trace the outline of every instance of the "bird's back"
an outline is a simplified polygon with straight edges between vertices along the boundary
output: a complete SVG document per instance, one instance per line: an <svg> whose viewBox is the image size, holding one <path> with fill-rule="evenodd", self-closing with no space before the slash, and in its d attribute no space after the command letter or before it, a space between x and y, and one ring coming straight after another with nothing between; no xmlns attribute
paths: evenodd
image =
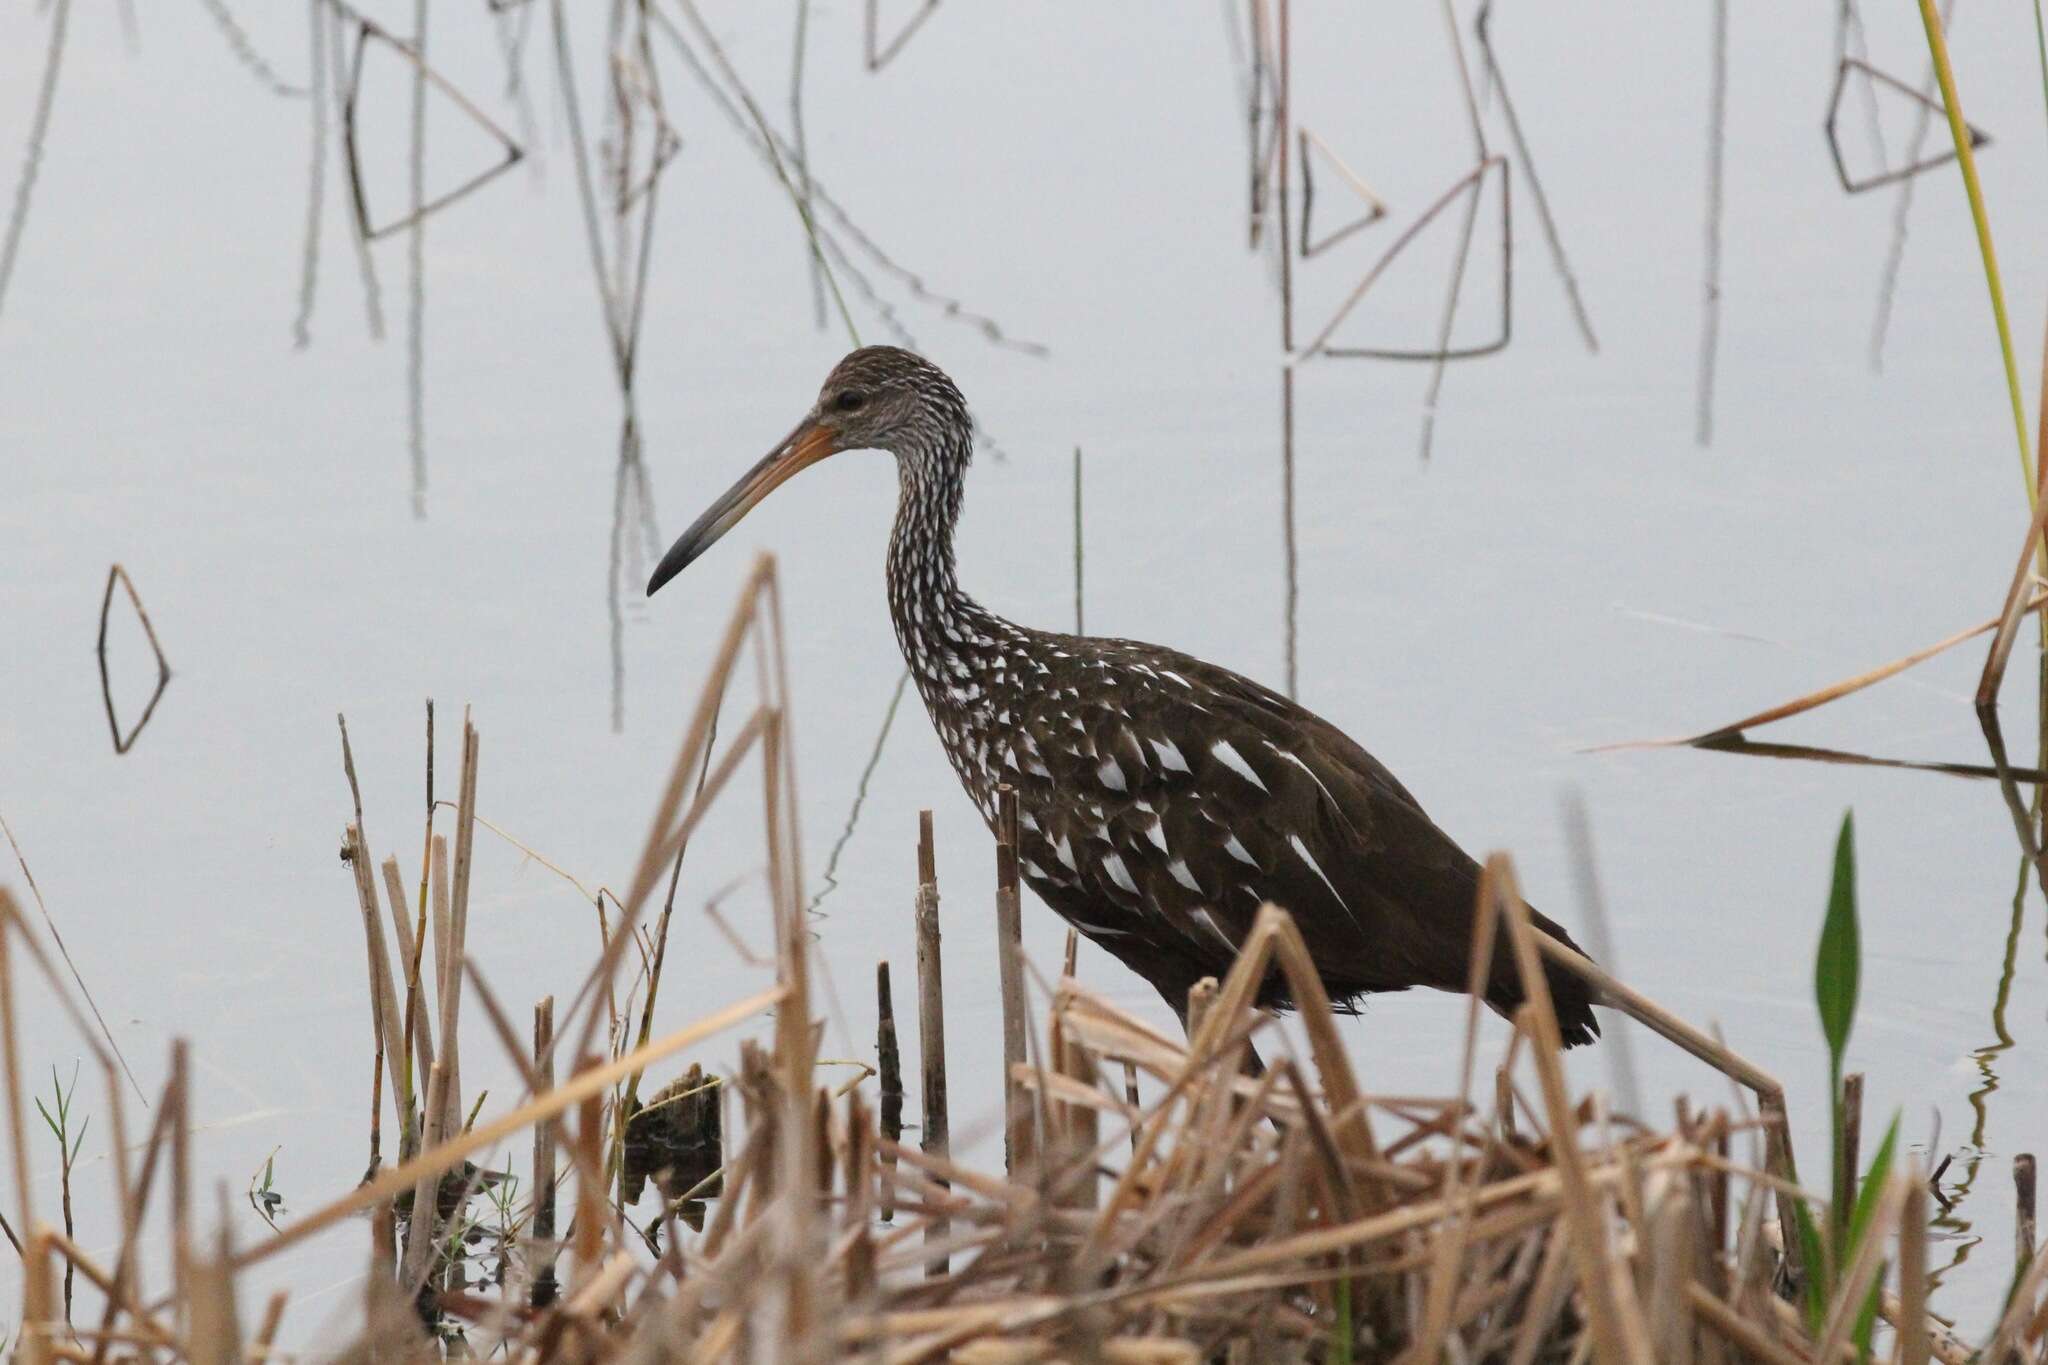
<svg viewBox="0 0 2048 1365"><path fill-rule="evenodd" d="M1023 873L1049 905L1179 1004L1195 980L1227 974L1261 904L1273 901L1292 913L1333 1000L1352 1009L1363 995L1421 985L1462 992L1467 984L1479 869L1384 766L1333 725L1244 677L1169 649L1137 642L1018 631L996 676L976 679L974 707L954 706L920 685L956 767L986 816L993 816L993 786L1000 781L1018 789ZM1547 963L1547 978L1566 1044L1588 1042L1598 1032L1585 982ZM1485 999L1510 1014L1524 995L1503 934L1497 941ZM1292 1003L1277 972L1265 984L1260 1002L1283 1009ZM1570 945L1564 930L1537 914L1537 926Z"/></svg>

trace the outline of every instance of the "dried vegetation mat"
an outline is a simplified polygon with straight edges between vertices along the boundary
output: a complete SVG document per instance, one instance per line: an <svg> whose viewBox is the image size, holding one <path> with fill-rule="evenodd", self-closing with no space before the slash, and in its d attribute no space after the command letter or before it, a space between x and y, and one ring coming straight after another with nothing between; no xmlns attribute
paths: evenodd
<svg viewBox="0 0 2048 1365"><path fill-rule="evenodd" d="M627 894L596 893L604 950L559 1019L543 1000L531 1036L516 1028L465 950L480 741L466 724L452 855L430 809L416 897L391 859L377 885L359 814L347 842L369 949L376 1090L389 1097L398 1151L349 1192L250 1241L251 1218L194 1190L189 1062L178 1047L143 1143L131 1147L117 1069L73 1011L104 1075L117 1227L61 1233L36 1207L14 1009L23 971L72 1000L7 892L0 890L0 992L24 1312L8 1342L20 1361L421 1361L465 1354L541 1362L758 1362L1819 1361L1857 1360L1859 1339L1903 1362L1973 1359L1927 1311L1925 1179L1906 1158L1875 1168L1855 1199L1855 1237L1786 1257L1780 1211L1805 1202L1831 1227L1823 1200L1766 1171L1766 1123L1741 1110L1679 1108L1663 1126L1569 1092L1537 943L1505 857L1487 864L1478 960L1507 933L1531 994L1502 1057L1481 1059L1473 1026L1439 1096L1378 1095L1354 1068L1292 921L1267 907L1229 978L1196 987L1188 1039L1164 1035L1066 974L1048 985L1003 1081L1004 1173L950 1157L935 1020L924 1010L922 1138L907 1142L892 1019L854 1081L821 1056L811 925L803 914L774 573L764 560L724 635ZM774 980L666 1034L652 1028L669 915L646 916L704 814L744 762L762 765ZM290 1290L252 1303L251 1268L315 1237L367 1266L359 1307L289 1328ZM1986 1361L2041 1360L2043 1257L2024 1267ZM476 1007L526 1093L460 1100L466 1005ZM1251 1004L1268 973L1283 973L1302 1009L1286 1027ZM937 917L928 870L915 899L920 921ZM638 1097L655 1065L685 1079ZM142 1248L144 1225L168 1231L169 1253ZM728 685L739 670L756 680L751 708ZM955 965L983 981L995 963ZM718 1037L751 1023L755 1042Z"/></svg>

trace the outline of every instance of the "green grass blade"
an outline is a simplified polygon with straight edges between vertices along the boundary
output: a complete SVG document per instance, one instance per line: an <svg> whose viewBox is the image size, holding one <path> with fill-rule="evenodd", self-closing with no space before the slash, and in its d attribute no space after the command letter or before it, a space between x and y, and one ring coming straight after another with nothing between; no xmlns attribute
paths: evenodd
<svg viewBox="0 0 2048 1365"><path fill-rule="evenodd" d="M1816 999L1830 1053L1832 1075L1839 1076L1856 1009L1860 969L1860 949L1857 916L1853 812L1845 814L1836 845L1831 889L1816 960L1815 977Z"/></svg>
<svg viewBox="0 0 2048 1365"><path fill-rule="evenodd" d="M1944 34L1934 0L1919 0L1921 15L1956 151L1983 263L2001 351L2029 507L2035 508L2038 493L2026 413L2001 281L1971 139L1962 112Z"/></svg>
<svg viewBox="0 0 2048 1365"><path fill-rule="evenodd" d="M1862 1241L1881 1199L1894 1161L1900 1118L1895 1114L1864 1178L1848 1222L1848 1239L1842 1250L1841 1260L1845 1265Z"/></svg>
<svg viewBox="0 0 2048 1365"><path fill-rule="evenodd" d="M1825 1255L1824 1242L1811 1210L1804 1198L1793 1201L1799 1241L1806 1267L1805 1286L1805 1306L1809 1329L1817 1335L1822 1328L1835 1270Z"/></svg>

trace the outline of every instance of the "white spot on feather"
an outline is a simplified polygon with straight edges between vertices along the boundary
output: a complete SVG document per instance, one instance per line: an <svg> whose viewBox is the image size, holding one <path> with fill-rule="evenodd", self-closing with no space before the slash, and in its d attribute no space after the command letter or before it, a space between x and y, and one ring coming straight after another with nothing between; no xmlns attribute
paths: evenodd
<svg viewBox="0 0 2048 1365"><path fill-rule="evenodd" d="M1163 831L1163 824L1155 815L1144 829L1144 834L1160 852L1165 853L1169 851Z"/></svg>
<svg viewBox="0 0 2048 1365"><path fill-rule="evenodd" d="M1263 792L1269 791L1268 787L1238 751L1226 740L1220 740L1211 746L1211 752L1218 760L1256 786Z"/></svg>
<svg viewBox="0 0 2048 1365"><path fill-rule="evenodd" d="M1249 866L1258 867L1256 861L1245 848L1233 833L1227 837L1224 845L1225 851L1233 858Z"/></svg>
<svg viewBox="0 0 2048 1365"><path fill-rule="evenodd" d="M1073 925L1084 933L1094 937L1117 937L1128 936L1130 931L1125 929L1088 923L1077 919L1072 919Z"/></svg>
<svg viewBox="0 0 2048 1365"><path fill-rule="evenodd" d="M1175 771L1186 773L1190 770L1181 751L1171 739L1159 739L1155 738L1148 741L1158 757L1162 767L1169 772Z"/></svg>
<svg viewBox="0 0 2048 1365"><path fill-rule="evenodd" d="M1187 889L1199 893L1202 889L1192 876L1184 859L1175 858L1168 865L1168 871L1175 881Z"/></svg>
<svg viewBox="0 0 2048 1365"><path fill-rule="evenodd" d="M1191 916L1211 933L1228 951L1235 953L1238 947L1221 928L1205 908L1191 911Z"/></svg>
<svg viewBox="0 0 2048 1365"><path fill-rule="evenodd" d="M1136 894L1136 887L1122 859L1115 852L1103 855L1102 862L1112 882L1127 893Z"/></svg>
<svg viewBox="0 0 2048 1365"><path fill-rule="evenodd" d="M1111 790L1118 792L1127 792L1127 785L1121 766L1112 758L1105 758L1099 766L1097 774L1100 781Z"/></svg>
<svg viewBox="0 0 2048 1365"><path fill-rule="evenodd" d="M1283 749L1270 741L1266 741L1266 747L1279 756L1295 765L1311 778L1332 804L1336 804L1336 799L1319 777L1304 761L1294 754Z"/></svg>
<svg viewBox="0 0 2048 1365"><path fill-rule="evenodd" d="M1289 834L1288 840L1292 848L1303 861L1323 882L1337 902L1353 920L1355 926L1359 923L1355 914L1327 876L1323 871L1299 835Z"/></svg>

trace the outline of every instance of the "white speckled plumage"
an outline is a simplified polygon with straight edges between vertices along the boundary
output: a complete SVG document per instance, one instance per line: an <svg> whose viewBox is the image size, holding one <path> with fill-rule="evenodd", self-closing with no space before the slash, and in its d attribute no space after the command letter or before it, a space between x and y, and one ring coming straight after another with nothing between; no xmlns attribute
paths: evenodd
<svg viewBox="0 0 2048 1365"><path fill-rule="evenodd" d="M1151 982L1178 1012L1197 979L1227 973L1260 905L1270 900L1292 911L1331 998L1347 1006L1366 994L1420 985L1464 989L1478 869L1385 768L1334 726L1243 677L1157 645L1027 630L989 612L958 588L953 543L973 437L964 398L942 371L908 352L877 346L854 352L835 369L792 447L817 430L837 449L880 447L896 456L901 497L885 564L890 618L912 678L950 761L975 806L993 823L998 783L1015 788L1021 814L1019 861L1030 885L1055 911ZM745 481L677 543L654 576L658 588L738 518L725 510L747 489ZM1548 973L1567 1042L1587 1042L1597 1030L1583 983L1555 970ZM1490 967L1486 1001L1505 1012L1521 1001L1520 984L1502 943ZM1291 1000L1277 972L1262 986L1261 1002L1284 1008ZM1569 943L1564 931L1538 915L1542 928Z"/></svg>

